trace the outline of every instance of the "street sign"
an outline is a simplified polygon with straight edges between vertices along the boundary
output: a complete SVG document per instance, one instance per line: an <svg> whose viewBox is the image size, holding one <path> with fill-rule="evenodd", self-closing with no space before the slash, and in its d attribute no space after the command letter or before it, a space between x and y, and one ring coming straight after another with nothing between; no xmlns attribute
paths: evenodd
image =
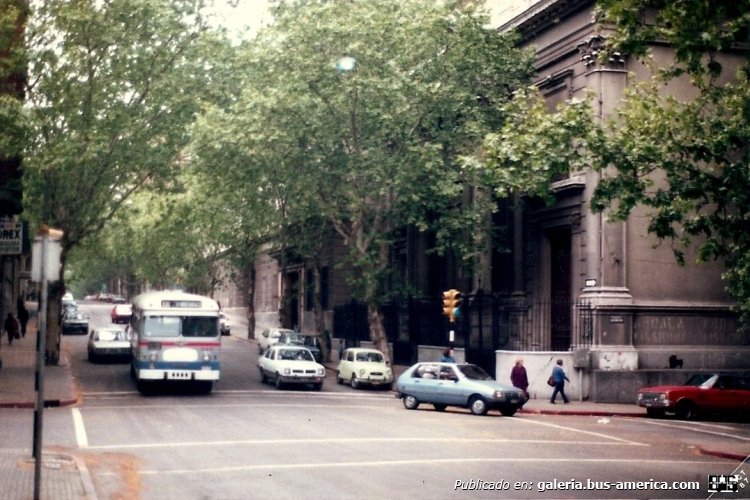
<svg viewBox="0 0 750 500"><path fill-rule="evenodd" d="M0 222L0 255L20 255L22 252L23 230L23 224L20 222Z"/></svg>

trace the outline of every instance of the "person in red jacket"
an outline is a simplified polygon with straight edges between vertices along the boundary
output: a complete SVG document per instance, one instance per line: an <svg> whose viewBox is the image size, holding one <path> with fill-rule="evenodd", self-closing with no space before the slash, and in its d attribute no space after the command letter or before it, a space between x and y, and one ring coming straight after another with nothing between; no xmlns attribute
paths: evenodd
<svg viewBox="0 0 750 500"><path fill-rule="evenodd" d="M528 391L527 391L529 384L525 367L523 365L523 358L519 358L515 360L515 364L512 369L510 375L511 382L513 386L518 388L522 390L528 399Z"/></svg>

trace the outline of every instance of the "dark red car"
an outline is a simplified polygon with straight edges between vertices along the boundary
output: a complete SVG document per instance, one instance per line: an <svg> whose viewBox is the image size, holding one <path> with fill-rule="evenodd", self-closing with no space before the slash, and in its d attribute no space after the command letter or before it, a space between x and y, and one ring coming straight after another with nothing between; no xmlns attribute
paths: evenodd
<svg viewBox="0 0 750 500"><path fill-rule="evenodd" d="M132 314L132 304L118 304L113 307L111 313L112 323L120 323L125 324L129 322L131 318Z"/></svg>
<svg viewBox="0 0 750 500"><path fill-rule="evenodd" d="M693 375L684 385L672 385L640 388L637 398L638 405L646 408L647 414L652 417L660 417L667 413L673 413L680 419L690 419L695 417L699 414L718 414L725 415L734 414L742 416L750 415L750 374L742 373L702 373Z"/></svg>

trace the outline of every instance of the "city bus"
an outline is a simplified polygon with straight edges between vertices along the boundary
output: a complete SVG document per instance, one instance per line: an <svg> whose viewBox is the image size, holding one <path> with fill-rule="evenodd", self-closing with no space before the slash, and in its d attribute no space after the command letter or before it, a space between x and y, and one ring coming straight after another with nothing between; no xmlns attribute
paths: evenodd
<svg viewBox="0 0 750 500"><path fill-rule="evenodd" d="M221 340L219 324L219 307L217 302L207 297L182 292L158 291L140 294L132 300L132 315L128 326L131 342L131 374L140 392L148 392L157 381L183 381L194 385L200 392L209 393L220 376L220 356Z"/></svg>

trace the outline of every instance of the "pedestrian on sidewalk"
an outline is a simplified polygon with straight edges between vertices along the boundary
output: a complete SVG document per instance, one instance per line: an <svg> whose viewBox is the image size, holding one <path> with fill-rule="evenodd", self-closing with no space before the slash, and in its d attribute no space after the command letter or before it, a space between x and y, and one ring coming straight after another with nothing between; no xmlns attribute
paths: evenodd
<svg viewBox="0 0 750 500"><path fill-rule="evenodd" d="M553 368L551 377L554 384L554 388L550 399L551 404L555 404L556 397L558 393L563 397L564 404L568 404L569 400L564 391L565 381L570 381L562 367L563 363L563 359L558 359L556 364Z"/></svg>
<svg viewBox="0 0 750 500"><path fill-rule="evenodd" d="M12 345L13 340L20 338L19 330L19 326L18 322L10 311L4 323L4 328L7 333L8 337L8 341L9 345Z"/></svg>
<svg viewBox="0 0 750 500"><path fill-rule="evenodd" d="M21 337L25 337L29 318L29 312L26 308L23 298L19 297L17 304L17 309L18 321L20 324L20 329Z"/></svg>
<svg viewBox="0 0 750 500"><path fill-rule="evenodd" d="M523 358L519 358L515 360L515 364L512 369L510 375L511 382L513 386L518 388L522 390L528 399L528 388L529 384L526 370L523 364Z"/></svg>

